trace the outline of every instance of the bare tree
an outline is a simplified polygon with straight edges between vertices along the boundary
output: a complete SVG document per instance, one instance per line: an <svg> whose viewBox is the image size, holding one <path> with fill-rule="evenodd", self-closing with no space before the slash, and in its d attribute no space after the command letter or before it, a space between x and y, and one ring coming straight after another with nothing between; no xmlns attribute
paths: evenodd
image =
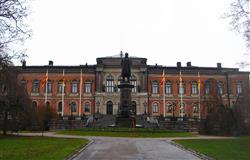
<svg viewBox="0 0 250 160"><path fill-rule="evenodd" d="M28 10L27 8L28 4L27 0L0 0L0 56L0 60L5 58L9 63L11 59L16 58L20 58L20 56L23 56L23 49L20 48L20 43L21 43L30 36L31 32L27 25L25 23L25 19L27 16Z"/></svg>
<svg viewBox="0 0 250 160"><path fill-rule="evenodd" d="M25 57L24 51L21 47L24 40L30 37L31 31L25 23L26 18L28 14L28 10L27 8L28 4L27 0L0 0L0 113L3 118L3 126L0 126L6 135L7 126L10 119L17 118L19 113L23 107L26 102L26 106L29 100L24 97L24 92L18 83L17 76L17 69L13 65L12 61L17 58L18 59Z"/></svg>
<svg viewBox="0 0 250 160"><path fill-rule="evenodd" d="M230 25L232 26L232 29L241 34L245 40L247 49L247 53L249 56L250 42L250 10L249 2L250 0L233 0L231 3L230 11L227 15L227 17L231 19ZM249 61L247 60L248 61L244 61L237 63L240 66L238 67L244 68L250 65Z"/></svg>
<svg viewBox="0 0 250 160"><path fill-rule="evenodd" d="M22 113L27 110L29 105L31 105L31 103L28 95L26 91L20 85L17 77L18 73L17 69L14 67L8 67L10 66L2 68L2 69L0 73L0 113L1 117L2 117L0 122L1 124L0 128L3 130L3 134L6 134L7 130L12 130L15 128L17 128L17 124L20 120Z"/></svg>
<svg viewBox="0 0 250 160"><path fill-rule="evenodd" d="M249 47L250 49L250 19L249 4L249 0L234 0L231 4L230 12L227 16L231 18L231 22L230 23L234 30L240 33L242 33L246 41L248 49Z"/></svg>

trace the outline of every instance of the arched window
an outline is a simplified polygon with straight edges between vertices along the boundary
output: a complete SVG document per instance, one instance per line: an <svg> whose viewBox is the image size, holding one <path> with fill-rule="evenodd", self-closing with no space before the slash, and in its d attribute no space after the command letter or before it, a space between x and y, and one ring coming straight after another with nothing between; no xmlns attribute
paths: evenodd
<svg viewBox="0 0 250 160"><path fill-rule="evenodd" d="M37 102L35 101L32 102L32 107L33 109L37 109Z"/></svg>
<svg viewBox="0 0 250 160"><path fill-rule="evenodd" d="M218 85L218 93L219 95L223 95L224 93L224 86L223 82L218 82L217 87Z"/></svg>
<svg viewBox="0 0 250 160"><path fill-rule="evenodd" d="M71 106L71 112L76 112L77 108L76 110L76 103L75 102L71 102L70 108Z"/></svg>
<svg viewBox="0 0 250 160"><path fill-rule="evenodd" d="M153 104L153 113L158 113L158 104L159 103L155 102Z"/></svg>
<svg viewBox="0 0 250 160"><path fill-rule="evenodd" d="M167 113L172 113L173 111L173 104L169 102L166 104L166 109Z"/></svg>
<svg viewBox="0 0 250 160"><path fill-rule="evenodd" d="M167 81L165 85L165 93L168 94L172 94L172 83L169 81Z"/></svg>
<svg viewBox="0 0 250 160"><path fill-rule="evenodd" d="M85 102L84 112L90 112L90 103L89 102Z"/></svg>
<svg viewBox="0 0 250 160"><path fill-rule="evenodd" d="M75 80L74 79L71 83L71 93L78 93L78 82Z"/></svg>
<svg viewBox="0 0 250 160"><path fill-rule="evenodd" d="M132 92L135 93L136 93L137 89L137 84L136 77L135 76L131 76L130 80L130 84L135 86L134 87L133 89L132 87Z"/></svg>
<svg viewBox="0 0 250 160"><path fill-rule="evenodd" d="M180 113L184 114L186 112L186 108L185 103L180 103L179 105L180 111L179 109Z"/></svg>
<svg viewBox="0 0 250 160"><path fill-rule="evenodd" d="M39 80L34 80L32 86L32 92L35 93L39 93Z"/></svg>
<svg viewBox="0 0 250 160"><path fill-rule="evenodd" d="M198 103L193 103L192 109L193 107L192 111L193 109L193 113L198 113L199 112Z"/></svg>
<svg viewBox="0 0 250 160"><path fill-rule="evenodd" d="M136 114L136 101L132 101L131 103L132 111L133 112Z"/></svg>
<svg viewBox="0 0 250 160"><path fill-rule="evenodd" d="M152 93L154 94L158 94L159 92L159 83L157 81L153 81L152 84Z"/></svg>
<svg viewBox="0 0 250 160"><path fill-rule="evenodd" d="M114 80L113 76L109 75L106 80L106 92L114 92Z"/></svg>
<svg viewBox="0 0 250 160"><path fill-rule="evenodd" d="M113 113L113 102L112 101L108 101L106 105L107 108L106 109L108 115L112 115Z"/></svg>
<svg viewBox="0 0 250 160"><path fill-rule="evenodd" d="M191 94L194 95L198 95L198 85L196 81L192 81L194 82L191 82Z"/></svg>
<svg viewBox="0 0 250 160"><path fill-rule="evenodd" d="M62 112L62 102L60 102L58 103L57 112Z"/></svg>

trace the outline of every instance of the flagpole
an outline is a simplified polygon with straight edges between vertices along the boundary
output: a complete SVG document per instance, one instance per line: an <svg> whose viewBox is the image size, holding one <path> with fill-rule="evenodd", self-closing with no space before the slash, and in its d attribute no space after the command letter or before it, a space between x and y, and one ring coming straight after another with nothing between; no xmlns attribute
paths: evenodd
<svg viewBox="0 0 250 160"><path fill-rule="evenodd" d="M180 96L181 100L181 116L183 119L183 96L182 83L182 79L181 75L182 75L180 70L180 89L179 89L181 93L180 92L181 96L180 94L181 98Z"/></svg>
<svg viewBox="0 0 250 160"><path fill-rule="evenodd" d="M165 119L165 68L163 71L163 109L164 115L163 113Z"/></svg>
<svg viewBox="0 0 250 160"><path fill-rule="evenodd" d="M64 68L63 70L63 74L62 87L62 117L64 114Z"/></svg>
<svg viewBox="0 0 250 160"><path fill-rule="evenodd" d="M201 86L200 82L201 84L200 79L200 74L198 71L198 95L199 93L198 97L198 101L199 105L198 103L199 115L199 121L201 118L201 110L200 112L201 107L200 104L201 106L200 102L201 104L200 91Z"/></svg>
<svg viewBox="0 0 250 160"><path fill-rule="evenodd" d="M80 101L79 102L79 118L81 115L81 110L82 102L81 104L82 96L82 70L81 68L80 77L80 86L79 93L80 91L79 98Z"/></svg>
<svg viewBox="0 0 250 160"><path fill-rule="evenodd" d="M48 87L47 89L48 79L48 70L46 70L45 83L45 106L47 102L47 93Z"/></svg>

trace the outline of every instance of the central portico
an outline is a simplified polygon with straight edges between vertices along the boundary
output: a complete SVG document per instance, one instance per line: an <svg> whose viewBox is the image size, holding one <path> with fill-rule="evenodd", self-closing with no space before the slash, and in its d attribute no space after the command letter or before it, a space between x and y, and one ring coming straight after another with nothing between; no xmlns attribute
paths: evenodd
<svg viewBox="0 0 250 160"><path fill-rule="evenodd" d="M121 89L117 87L122 83L122 77L121 73L122 71L121 62L125 55L121 54L119 56L115 56L107 57L97 58L96 74L96 82L95 105L95 112L98 112L102 114L110 114L117 115L119 107L120 101L120 95ZM147 58L130 57L131 63L131 71L130 84L136 86L131 89L131 105L136 114L139 115L143 114L148 111L148 104L147 81L147 66L146 64Z"/></svg>

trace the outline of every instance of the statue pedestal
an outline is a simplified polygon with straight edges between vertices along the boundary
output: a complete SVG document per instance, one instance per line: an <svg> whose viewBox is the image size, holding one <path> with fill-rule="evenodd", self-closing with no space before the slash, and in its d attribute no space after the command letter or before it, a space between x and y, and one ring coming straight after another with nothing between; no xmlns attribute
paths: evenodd
<svg viewBox="0 0 250 160"><path fill-rule="evenodd" d="M128 82L121 82L121 84L117 87L120 88L120 102L118 112L116 119L116 125L120 127L131 127L134 123L135 125L135 118L133 118L134 113L132 113L131 100L131 90L134 86L130 84L130 82L126 81Z"/></svg>

